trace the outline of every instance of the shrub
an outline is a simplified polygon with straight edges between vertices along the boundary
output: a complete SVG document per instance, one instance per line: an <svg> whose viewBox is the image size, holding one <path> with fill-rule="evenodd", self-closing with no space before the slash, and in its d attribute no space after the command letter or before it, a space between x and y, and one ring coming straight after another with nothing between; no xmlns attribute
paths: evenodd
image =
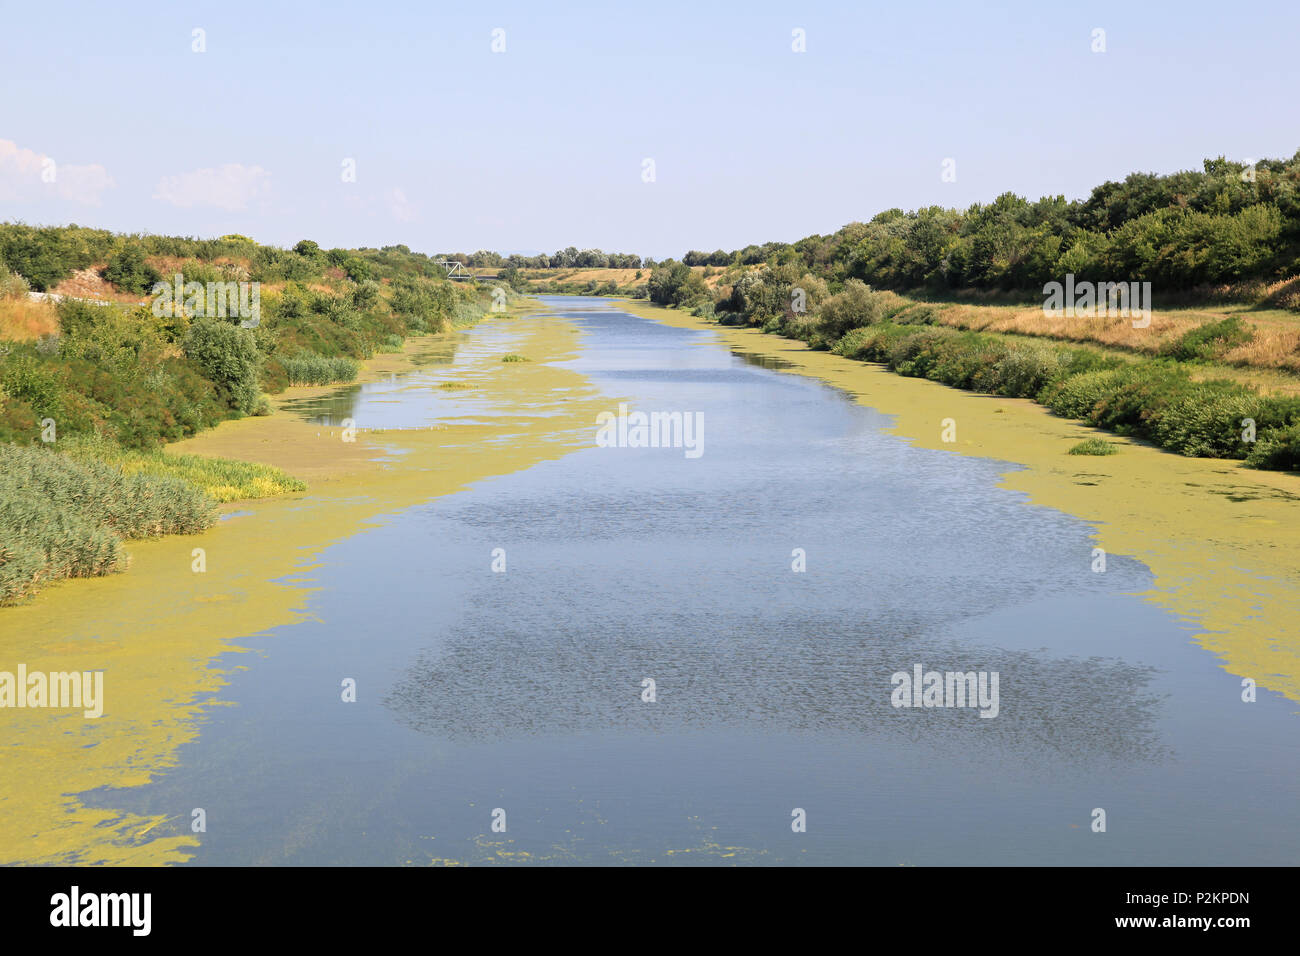
<svg viewBox="0 0 1300 956"><path fill-rule="evenodd" d="M837 354L854 359L884 362L888 362L895 345L905 338L914 334L916 330L887 323L877 326L851 330L831 348Z"/></svg>
<svg viewBox="0 0 1300 956"><path fill-rule="evenodd" d="M352 303L355 308L361 311L368 311L377 307L380 302L380 287L378 283L372 280L367 280L358 284L352 293Z"/></svg>
<svg viewBox="0 0 1300 956"><path fill-rule="evenodd" d="M1007 351L995 367L996 391L1004 396L1033 398L1049 383L1061 375L1069 355L1060 348L1046 345L1018 343Z"/></svg>
<svg viewBox="0 0 1300 956"><path fill-rule="evenodd" d="M1127 368L1125 378L1113 389L1099 398L1086 420L1122 434L1135 434L1154 438L1154 428L1167 406L1183 397L1192 387L1192 382L1184 371L1151 363L1145 363Z"/></svg>
<svg viewBox="0 0 1300 956"><path fill-rule="evenodd" d="M186 262L182 269L182 284L188 284L194 281L205 286L205 295L207 284L226 281L227 277L221 269L210 264L198 262ZM188 298L188 294L182 297L182 301Z"/></svg>
<svg viewBox="0 0 1300 956"><path fill-rule="evenodd" d="M30 290L30 283L22 276L8 269L0 263L0 299L25 298Z"/></svg>
<svg viewBox="0 0 1300 956"><path fill-rule="evenodd" d="M1127 369L1109 369L1081 373L1061 380L1046 389L1042 397L1043 402L1056 414L1066 418L1083 419L1089 418L1100 401L1115 391L1128 380L1130 374Z"/></svg>
<svg viewBox="0 0 1300 956"><path fill-rule="evenodd" d="M143 294L162 278L160 273L145 261L143 252L137 245L127 245L115 255L110 258L102 276L120 289L136 294Z"/></svg>
<svg viewBox="0 0 1300 956"><path fill-rule="evenodd" d="M9 268L23 276L38 291L47 291L69 275L74 269L86 267L94 260L94 251L81 241L81 231L70 228L35 228L17 224L0 226L0 256Z"/></svg>
<svg viewBox="0 0 1300 956"><path fill-rule="evenodd" d="M63 406L63 387L58 367L53 363L42 360L33 346L12 346L11 353L0 367L0 386L11 400L25 402L38 417L53 416L58 418Z"/></svg>
<svg viewBox="0 0 1300 956"><path fill-rule="evenodd" d="M514 353L510 353L503 356L501 361L504 363L512 363L527 362L530 360L521 355Z"/></svg>
<svg viewBox="0 0 1300 956"><path fill-rule="evenodd" d="M1219 357L1239 346L1248 343L1253 337L1253 332L1234 315L1218 322L1208 323L1189 331L1173 342L1168 344L1161 350L1163 354L1182 361L1195 360L1211 360Z"/></svg>
<svg viewBox="0 0 1300 956"><path fill-rule="evenodd" d="M997 388L997 368L1007 353L1007 347L1001 339L967 331L954 336L939 337L933 344L933 361L926 373L927 378L960 388L994 393Z"/></svg>
<svg viewBox="0 0 1300 956"><path fill-rule="evenodd" d="M817 314L823 335L831 341L838 340L852 329L876 324L885 318L885 309L882 296L872 291L869 286L857 279L848 279L843 291L822 303Z"/></svg>
<svg viewBox="0 0 1300 956"><path fill-rule="evenodd" d="M1261 426L1266 415L1267 400L1234 383L1222 382L1207 382L1191 385L1183 396L1168 404L1154 420L1154 437L1160 445L1185 455L1216 458L1245 458L1249 449L1242 439L1243 419L1253 419Z"/></svg>
<svg viewBox="0 0 1300 956"><path fill-rule="evenodd" d="M1259 437L1247 456L1246 465L1253 468L1275 470L1300 471L1300 420L1288 426L1273 430L1269 434Z"/></svg>
<svg viewBox="0 0 1300 956"><path fill-rule="evenodd" d="M192 323L184 339L185 356L223 391L231 408L247 415L254 410L260 393L258 387L258 371L259 357L252 331L218 319L199 318Z"/></svg>
<svg viewBox="0 0 1300 956"><path fill-rule="evenodd" d="M823 347L825 340L822 336L821 324L815 317L807 314L798 313L775 317L762 326L765 331L771 328L785 336L807 342L814 348Z"/></svg>

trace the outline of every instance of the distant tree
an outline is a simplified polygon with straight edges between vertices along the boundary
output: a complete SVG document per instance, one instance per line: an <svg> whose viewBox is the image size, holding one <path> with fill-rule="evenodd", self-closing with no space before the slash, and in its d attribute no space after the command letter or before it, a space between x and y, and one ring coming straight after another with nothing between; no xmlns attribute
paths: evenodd
<svg viewBox="0 0 1300 956"><path fill-rule="evenodd" d="M146 262L143 251L137 245L127 245L109 260L102 276L120 289L137 295L143 294L162 278L160 273Z"/></svg>

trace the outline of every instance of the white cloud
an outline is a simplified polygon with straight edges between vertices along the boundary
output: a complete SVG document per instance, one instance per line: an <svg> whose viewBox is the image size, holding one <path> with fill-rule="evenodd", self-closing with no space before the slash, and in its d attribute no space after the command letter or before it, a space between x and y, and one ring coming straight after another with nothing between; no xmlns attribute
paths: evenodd
<svg viewBox="0 0 1300 956"><path fill-rule="evenodd" d="M270 173L259 166L245 166L241 164L228 164L217 168L207 168L162 178L155 188L153 198L165 201L179 207L210 206L230 210L246 209L250 201L270 196Z"/></svg>
<svg viewBox="0 0 1300 956"><path fill-rule="evenodd" d="M100 205L100 195L103 191L117 185L104 167L99 165L78 166L56 163L52 157L19 146L12 141L0 139L0 201L31 201L46 198L56 198L89 205Z"/></svg>

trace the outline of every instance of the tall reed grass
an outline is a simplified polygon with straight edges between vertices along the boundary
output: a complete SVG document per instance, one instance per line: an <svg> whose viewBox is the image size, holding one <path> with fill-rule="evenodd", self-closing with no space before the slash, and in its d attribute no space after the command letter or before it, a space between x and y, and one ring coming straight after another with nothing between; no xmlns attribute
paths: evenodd
<svg viewBox="0 0 1300 956"><path fill-rule="evenodd" d="M127 472L120 467L63 454L44 448L0 443L0 604L12 604L27 598L47 582L58 579L101 575L124 569L128 559L122 545L124 539L195 533L210 527L217 519L215 504L199 487L177 476Z"/></svg>

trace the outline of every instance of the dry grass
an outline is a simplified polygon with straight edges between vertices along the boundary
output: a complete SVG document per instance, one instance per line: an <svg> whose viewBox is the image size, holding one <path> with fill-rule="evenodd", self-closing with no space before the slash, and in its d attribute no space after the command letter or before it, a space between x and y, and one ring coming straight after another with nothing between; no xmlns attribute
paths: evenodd
<svg viewBox="0 0 1300 956"><path fill-rule="evenodd" d="M1234 315L1251 328L1253 337L1251 341L1225 354L1221 360L1227 364L1300 373L1300 315L1279 309L1254 309L1245 306L1168 309L1152 312L1150 324L1147 328L1133 328L1131 317L1071 317L1046 315L1041 306L975 305L936 305L939 324L979 331L1011 333L1075 342L1085 342L1147 354L1157 354L1162 347L1198 327Z"/></svg>
<svg viewBox="0 0 1300 956"><path fill-rule="evenodd" d="M544 281L567 282L578 283L596 281L602 284L612 281L620 287L642 283L648 281L651 269L564 268L562 269L529 269L521 270L521 274L527 278ZM477 272L496 273L496 269L473 269ZM639 270L642 275L640 279L634 278Z"/></svg>
<svg viewBox="0 0 1300 956"><path fill-rule="evenodd" d="M15 341L31 341L60 331L55 305L49 301L34 300L24 297L22 298L0 298L0 340Z"/></svg>

